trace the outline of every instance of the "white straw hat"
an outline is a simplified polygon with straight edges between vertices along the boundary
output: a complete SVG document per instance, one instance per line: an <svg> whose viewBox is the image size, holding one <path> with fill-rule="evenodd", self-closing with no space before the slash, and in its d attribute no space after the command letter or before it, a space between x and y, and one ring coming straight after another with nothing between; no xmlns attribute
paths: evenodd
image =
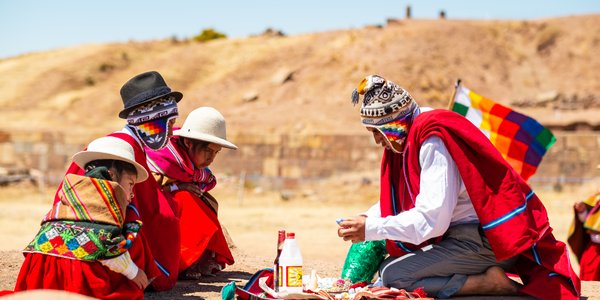
<svg viewBox="0 0 600 300"><path fill-rule="evenodd" d="M226 124L223 115L215 109L211 107L201 107L192 111L187 117L181 129L173 131L174 135L185 137L192 139L204 141L217 144L230 149L237 149L237 146L226 140Z"/></svg>
<svg viewBox="0 0 600 300"><path fill-rule="evenodd" d="M135 161L135 154L133 149L130 144L123 140L112 136L105 136L92 141L88 146L86 150L76 153L72 159L79 167L83 169L87 163L96 160L110 159L111 160L118 160L130 163L135 166L137 173L136 183L144 181L148 178L148 173L144 167Z"/></svg>

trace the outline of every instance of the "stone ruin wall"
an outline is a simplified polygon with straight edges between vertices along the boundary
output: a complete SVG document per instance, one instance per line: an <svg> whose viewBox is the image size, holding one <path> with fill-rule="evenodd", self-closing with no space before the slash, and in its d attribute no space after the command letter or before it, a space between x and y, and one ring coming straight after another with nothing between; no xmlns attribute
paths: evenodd
<svg viewBox="0 0 600 300"><path fill-rule="evenodd" d="M296 184L301 180L312 180L345 173L367 171L371 174L380 167L381 152L380 147L374 144L370 135L316 135L298 136L282 135L276 136L236 135L229 138L240 147L237 151L224 149L212 167L217 174L250 178L269 178L275 180L285 179ZM553 185L582 184L600 177L600 170L595 167L600 164L600 131L572 132L553 129L557 141L544 158L536 174L529 180L533 184ZM45 182L51 185L57 184L61 179L72 155L86 145L65 144L63 135L55 133L17 133L0 136L0 167L7 169L15 168L34 169L41 171Z"/></svg>

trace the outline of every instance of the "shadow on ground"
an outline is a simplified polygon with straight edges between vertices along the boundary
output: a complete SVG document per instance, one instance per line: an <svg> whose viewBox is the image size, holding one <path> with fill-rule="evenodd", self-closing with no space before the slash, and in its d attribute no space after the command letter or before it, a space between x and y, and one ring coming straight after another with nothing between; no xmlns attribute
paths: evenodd
<svg viewBox="0 0 600 300"><path fill-rule="evenodd" d="M254 274L241 271L221 271L216 276L208 277L203 277L197 280L182 280L178 281L172 290L158 293L149 291L145 293L145 299L170 299L179 300L202 299L220 299L220 293L223 286L230 282L234 281L238 286L242 286Z"/></svg>

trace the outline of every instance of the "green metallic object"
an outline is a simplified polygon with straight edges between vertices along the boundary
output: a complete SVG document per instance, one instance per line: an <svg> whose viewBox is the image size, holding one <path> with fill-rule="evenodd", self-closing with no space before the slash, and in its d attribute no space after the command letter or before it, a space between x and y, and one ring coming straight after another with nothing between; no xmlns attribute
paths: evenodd
<svg viewBox="0 0 600 300"><path fill-rule="evenodd" d="M365 282L363 281L371 282L374 276L377 272L381 263L387 254L386 248L384 239L377 241L368 241L352 244L350 247L343 266L341 274L341 278L344 279L348 278L352 283Z"/></svg>

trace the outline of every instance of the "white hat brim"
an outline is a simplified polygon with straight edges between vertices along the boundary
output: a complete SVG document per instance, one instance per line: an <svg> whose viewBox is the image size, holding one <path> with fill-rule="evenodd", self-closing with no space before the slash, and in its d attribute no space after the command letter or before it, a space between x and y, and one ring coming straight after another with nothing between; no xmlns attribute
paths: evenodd
<svg viewBox="0 0 600 300"><path fill-rule="evenodd" d="M148 173L144 167L135 161L116 155L108 153L103 152L91 151L81 151L75 154L72 159L80 168L84 169L86 164L92 161L97 160L109 159L110 160L118 160L130 163L136 168L137 174L136 183L145 181L149 177Z"/></svg>
<svg viewBox="0 0 600 300"><path fill-rule="evenodd" d="M236 145L224 139L215 136L197 132L187 131L181 129L173 131L173 135L189 138L191 139L204 141L220 145L220 146L231 149L239 149Z"/></svg>

